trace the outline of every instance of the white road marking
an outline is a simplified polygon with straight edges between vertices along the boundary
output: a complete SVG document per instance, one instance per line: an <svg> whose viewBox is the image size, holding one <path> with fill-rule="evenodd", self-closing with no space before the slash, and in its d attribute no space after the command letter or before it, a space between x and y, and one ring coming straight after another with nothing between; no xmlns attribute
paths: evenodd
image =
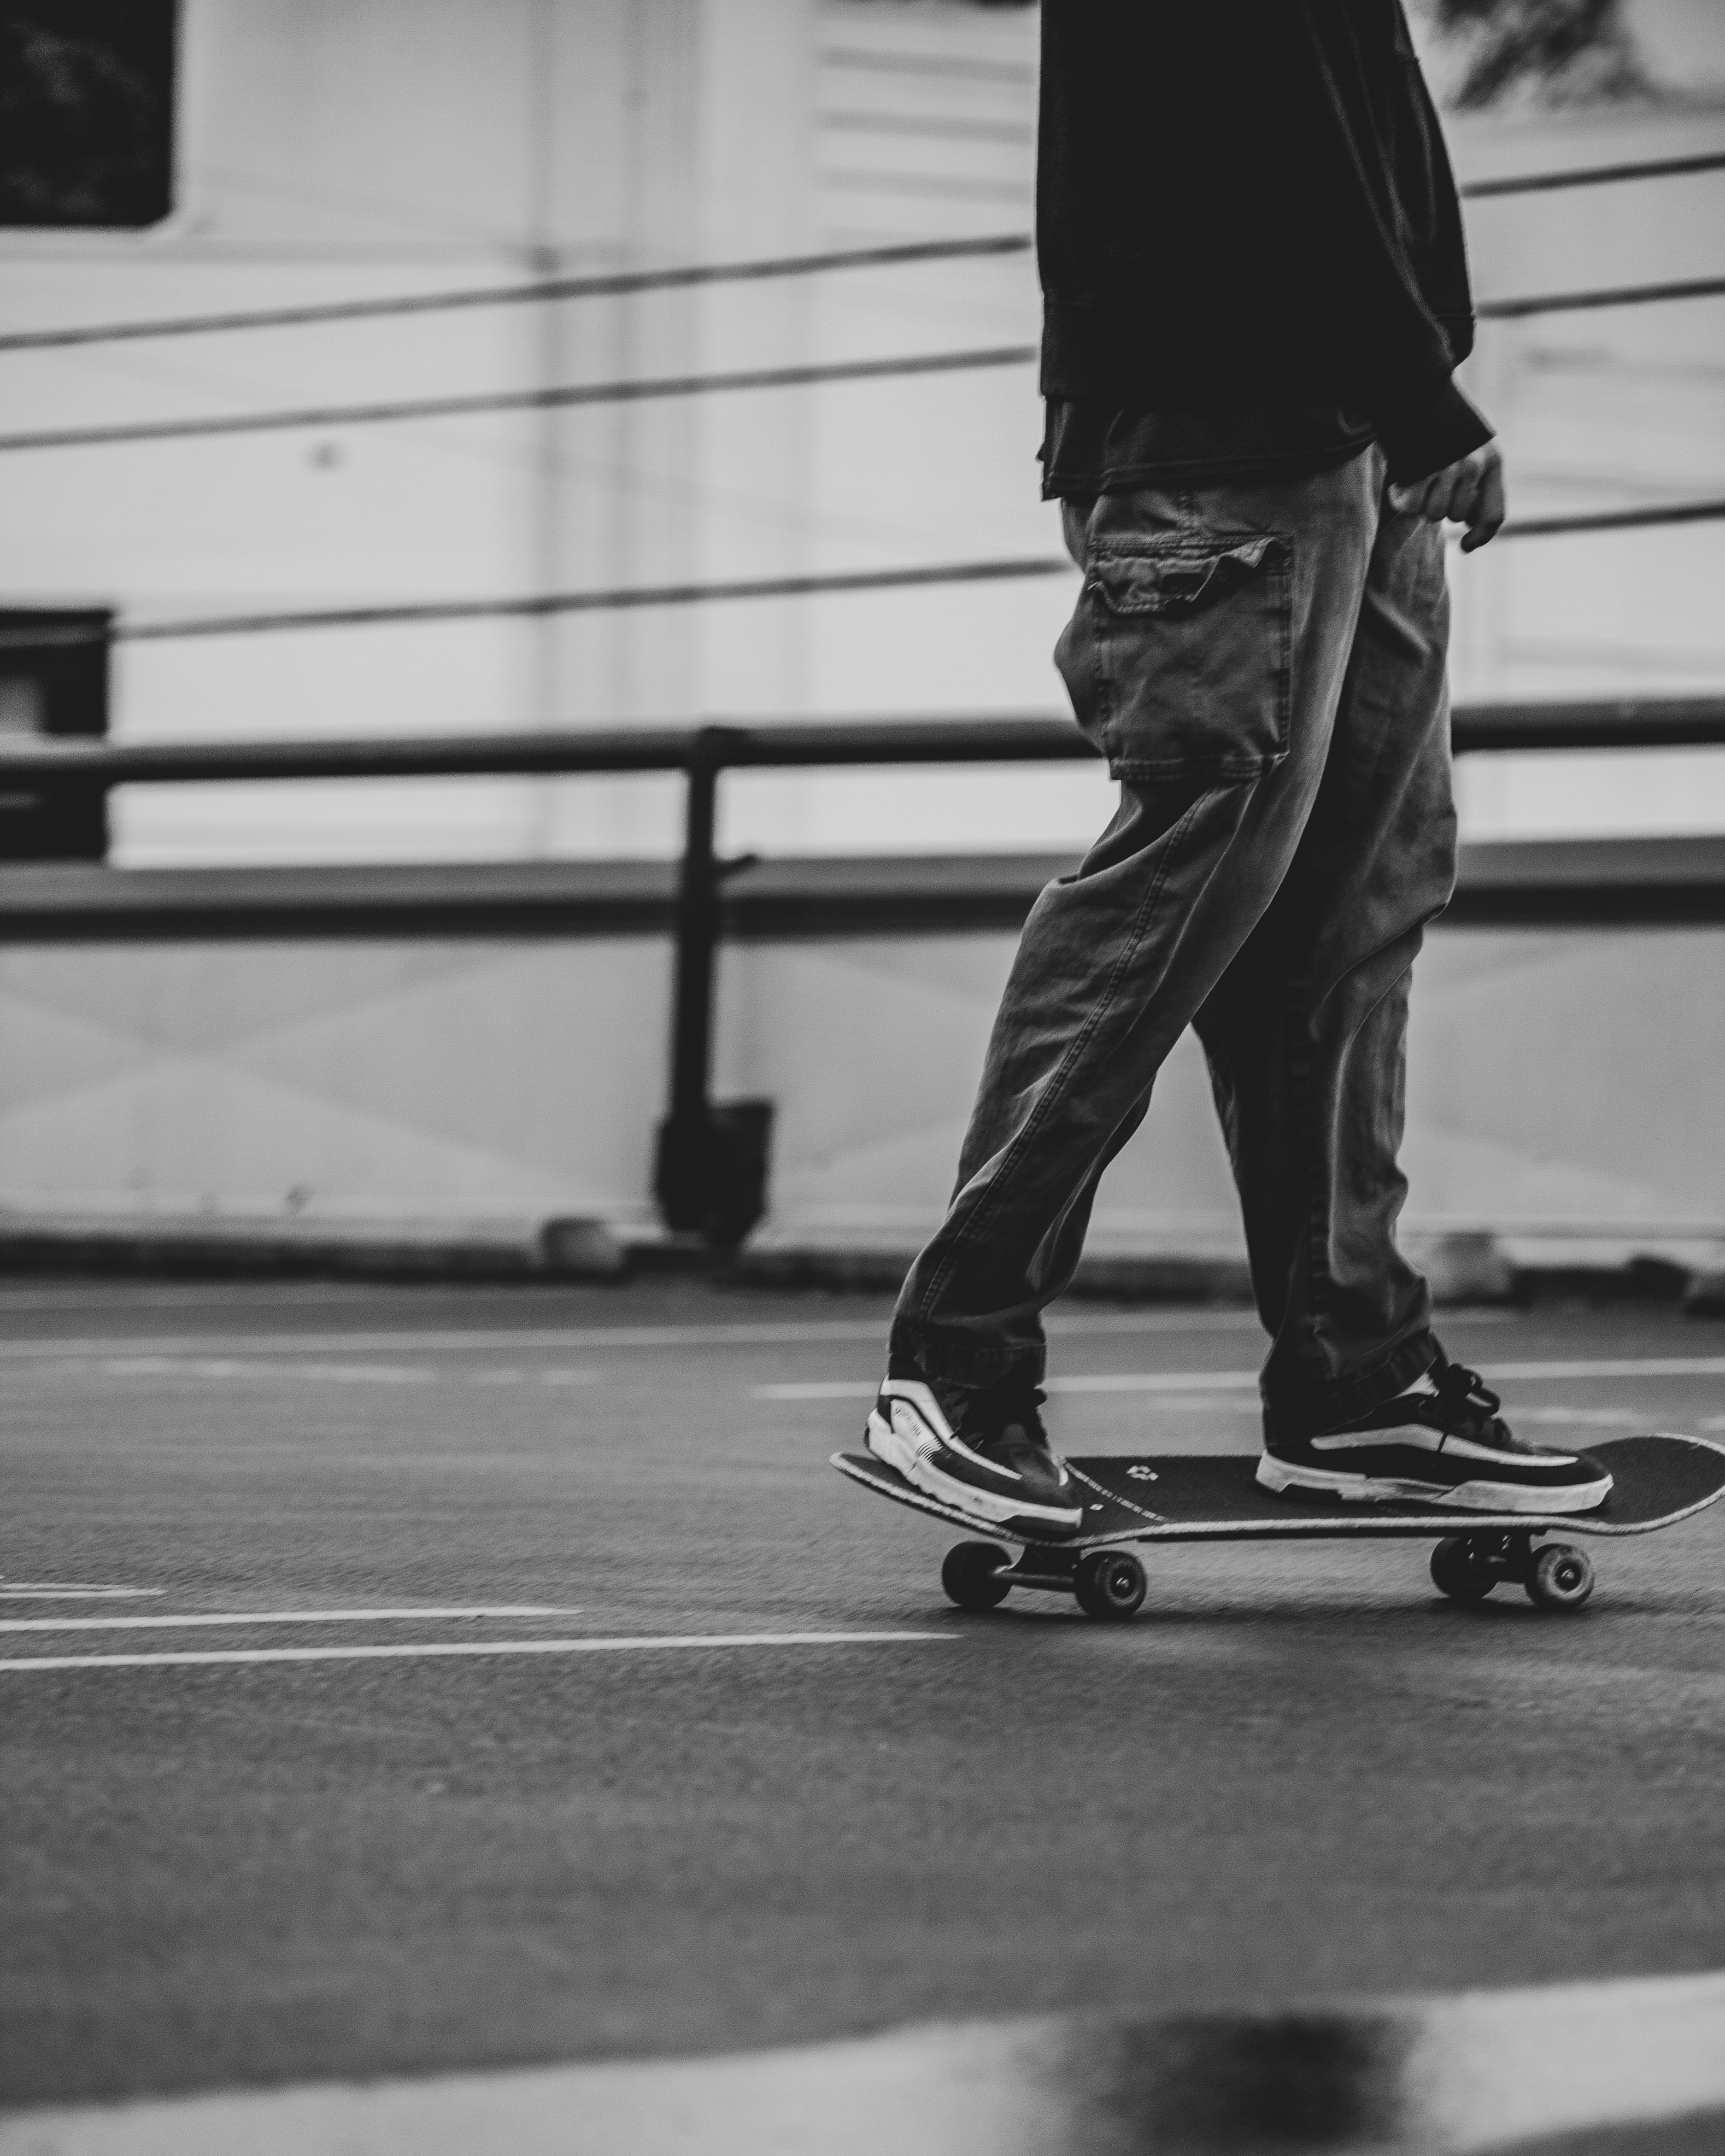
<svg viewBox="0 0 1725 2156"><path fill-rule="evenodd" d="M1250 1371L1164 1373L1106 1373L1099 1375L1051 1377L1044 1381L1044 1389L1050 1394L1112 1392L1172 1394L1257 1388L1257 1373ZM775 1383L751 1388L752 1398L793 1401L837 1399L873 1399L878 1390L877 1382L849 1380L809 1383Z"/></svg>
<svg viewBox="0 0 1725 2156"><path fill-rule="evenodd" d="M0 1619L0 1634L73 1630L172 1629L219 1625L347 1624L406 1620L552 1617L583 1614L579 1605L497 1605L434 1606L418 1605L393 1608L148 1614L145 1616Z"/></svg>
<svg viewBox="0 0 1725 2156"><path fill-rule="evenodd" d="M100 1586L69 1583L11 1583L0 1585L0 1599L123 1599L158 1597L166 1593L166 1589L123 1586Z"/></svg>
<svg viewBox="0 0 1725 2156"><path fill-rule="evenodd" d="M1242 1372L1203 1372L1160 1373L1107 1373L1051 1377L1045 1381L1045 1389L1051 1394L1081 1394L1130 1392L1163 1394L1247 1389L1255 1392L1259 1380L1256 1370Z"/></svg>
<svg viewBox="0 0 1725 2156"><path fill-rule="evenodd" d="M8 1672L453 1657L568 1655L632 1651L953 1641L962 1635L951 1632L885 1630L624 1636L258 1649L0 1659L0 1671Z"/></svg>
<svg viewBox="0 0 1725 2156"><path fill-rule="evenodd" d="M122 1351L139 1355L252 1355L360 1353L568 1351L814 1344L855 1342L884 1342L886 1325L880 1318L747 1323L721 1326L673 1325L516 1330L428 1329L341 1332L193 1333L125 1338L113 1335L0 1341L0 1360L110 1358ZM1195 1310L1052 1315L1045 1322L1050 1334L1074 1337L1167 1332L1260 1330L1250 1310Z"/></svg>
<svg viewBox="0 0 1725 2156"><path fill-rule="evenodd" d="M633 2156L756 2156L761 2151L819 2149L824 2156L954 2156L959 2151L1025 2156L1081 2145L1081 2123L1116 2096L1142 2125L1142 2146L1172 2146L1189 2138L1180 2112L1195 2090L1212 2089L1225 2116L1233 2076L1293 2095L1285 2019L1270 2013L1209 2017L1196 2030L1183 2017L1075 2020L1055 2015L915 2025L856 2038L716 2056L603 2060L39 2107L0 2118L0 2156L571 2156L575 2151L631 2151ZM1361 2094L1381 2095L1397 2116L1382 2148L1471 2156L1600 2128L1630 2128L1613 2147L1640 2145L1634 2128L1692 2118L1697 2148L1725 2102L1725 1976L1708 1974L1291 2004L1355 2039ZM1172 2103L1157 2095L1163 2063L1176 2064Z"/></svg>
<svg viewBox="0 0 1725 2156"><path fill-rule="evenodd" d="M191 1378L206 1380L249 1379L405 1384L465 1383L475 1385L531 1383L582 1386L596 1381L595 1371L563 1368L532 1372L510 1366L485 1369L445 1368L429 1364L410 1366L360 1363L281 1362L246 1358L213 1358L151 1355L100 1358L65 1358L58 1363L46 1358L32 1365L36 1370L90 1372L110 1378Z"/></svg>
<svg viewBox="0 0 1725 2156"><path fill-rule="evenodd" d="M1725 1357L1675 1357L1500 1363L1486 1374L1490 1383L1594 1378L1725 1376ZM1114 1373L1049 1377L1043 1387L1050 1394L1128 1393L1156 1394L1255 1389L1259 1380L1255 1370L1171 1373ZM873 1398L878 1389L875 1382L847 1380L804 1383L773 1383L751 1388L752 1398L783 1400L858 1399Z"/></svg>
<svg viewBox="0 0 1725 2156"><path fill-rule="evenodd" d="M1670 1357L1660 1358L1537 1362L1496 1364L1487 1376L1487 1382L1551 1379L1650 1377L1725 1376L1725 1357Z"/></svg>
<svg viewBox="0 0 1725 2156"><path fill-rule="evenodd" d="M1516 1424L1573 1424L1644 1430L1650 1419L1645 1409L1585 1409L1555 1404L1529 1408L1517 1404L1513 1412Z"/></svg>
<svg viewBox="0 0 1725 2156"><path fill-rule="evenodd" d="M218 1381L239 1378L397 1384L429 1383L438 1374L428 1367L364 1363L280 1363L240 1358L205 1358L146 1355L76 1360L74 1367L90 1369L103 1376L130 1379L151 1377L192 1378Z"/></svg>
<svg viewBox="0 0 1725 2156"><path fill-rule="evenodd" d="M879 1380L849 1380L801 1383L783 1383L757 1385L750 1388L750 1397L758 1399L788 1401L814 1401L841 1399L874 1400L879 1391Z"/></svg>

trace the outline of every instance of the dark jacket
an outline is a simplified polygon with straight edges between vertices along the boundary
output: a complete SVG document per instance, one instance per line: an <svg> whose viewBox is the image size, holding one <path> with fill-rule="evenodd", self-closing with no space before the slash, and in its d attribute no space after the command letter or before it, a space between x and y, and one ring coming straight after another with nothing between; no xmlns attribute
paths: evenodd
<svg viewBox="0 0 1725 2156"><path fill-rule="evenodd" d="M1045 304L1041 388L1051 398L1189 411L1333 400L1366 410L1389 454L1392 478L1418 477L1478 446L1491 431L1450 381L1452 367L1472 347L1473 317L1459 205L1446 153L1399 0L1044 0L1037 239Z"/></svg>

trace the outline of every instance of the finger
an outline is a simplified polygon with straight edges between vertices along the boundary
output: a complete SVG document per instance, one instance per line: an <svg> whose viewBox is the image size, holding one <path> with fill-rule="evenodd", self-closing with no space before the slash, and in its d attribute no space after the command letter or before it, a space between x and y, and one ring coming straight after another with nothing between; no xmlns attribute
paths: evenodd
<svg viewBox="0 0 1725 2156"><path fill-rule="evenodd" d="M1457 469L1444 511L1444 521L1469 524L1472 523L1482 476L1467 466Z"/></svg>
<svg viewBox="0 0 1725 2156"><path fill-rule="evenodd" d="M1489 543L1504 523L1507 513L1506 492L1501 464L1494 462L1485 474L1468 521L1468 529L1461 540L1462 551L1471 552Z"/></svg>
<svg viewBox="0 0 1725 2156"><path fill-rule="evenodd" d="M1428 480L1424 490L1420 512L1426 520L1434 523L1441 523L1448 512L1450 498L1455 485L1455 467L1446 467Z"/></svg>

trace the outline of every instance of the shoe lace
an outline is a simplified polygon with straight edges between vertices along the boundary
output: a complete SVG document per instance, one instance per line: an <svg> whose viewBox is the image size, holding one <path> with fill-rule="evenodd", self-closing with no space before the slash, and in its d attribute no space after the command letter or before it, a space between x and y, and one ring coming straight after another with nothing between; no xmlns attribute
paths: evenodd
<svg viewBox="0 0 1725 2156"><path fill-rule="evenodd" d="M1440 1423L1446 1435L1481 1435L1508 1440L1509 1431L1496 1414L1502 1404L1501 1395L1486 1386L1479 1373L1465 1366L1449 1362L1435 1374L1435 1383Z"/></svg>
<svg viewBox="0 0 1725 2156"><path fill-rule="evenodd" d="M1021 1426L1037 1445L1045 1448L1049 1443L1040 1411L1047 1396L1043 1389L1016 1376L1009 1376L978 1396L974 1416L969 1419L978 1429L998 1433L1014 1423Z"/></svg>

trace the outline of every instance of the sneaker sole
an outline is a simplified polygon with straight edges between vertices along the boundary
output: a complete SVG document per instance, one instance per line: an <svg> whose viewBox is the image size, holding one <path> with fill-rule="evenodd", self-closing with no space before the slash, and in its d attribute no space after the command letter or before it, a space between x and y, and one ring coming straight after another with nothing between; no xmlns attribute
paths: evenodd
<svg viewBox="0 0 1725 2156"><path fill-rule="evenodd" d="M1289 1464L1266 1454L1260 1457L1255 1478L1260 1487L1279 1493L1298 1488L1338 1498L1345 1502L1413 1502L1466 1511L1563 1517L1593 1511L1604 1502L1614 1485L1609 1475L1589 1483L1538 1489L1524 1485L1475 1481L1447 1486L1410 1478L1367 1476Z"/></svg>
<svg viewBox="0 0 1725 2156"><path fill-rule="evenodd" d="M869 1451L901 1475L909 1483L952 1509L988 1526L1033 1527L1066 1533L1076 1533L1083 1522L1081 1507L1067 1511L1014 1501L957 1481L932 1464L919 1449L902 1440L878 1412L870 1411L865 1440Z"/></svg>

